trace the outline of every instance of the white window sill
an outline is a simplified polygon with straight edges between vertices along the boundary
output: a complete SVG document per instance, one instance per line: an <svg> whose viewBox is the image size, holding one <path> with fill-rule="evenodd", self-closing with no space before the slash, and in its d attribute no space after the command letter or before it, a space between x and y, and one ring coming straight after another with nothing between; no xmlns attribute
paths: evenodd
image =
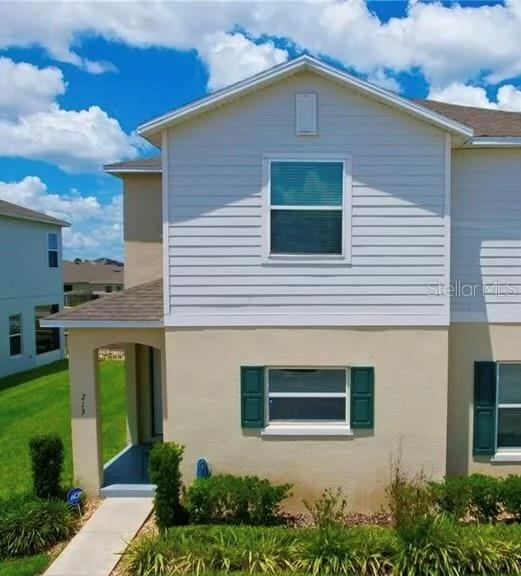
<svg viewBox="0 0 521 576"><path fill-rule="evenodd" d="M261 430L261 436L334 436L338 437L343 436L353 436L353 431L346 426L334 425L270 425Z"/></svg>
<svg viewBox="0 0 521 576"><path fill-rule="evenodd" d="M286 265L290 264L295 265L313 265L317 264L338 266L343 265L348 265L351 263L350 259L342 255L326 255L320 256L312 255L308 256L290 255L271 255L263 258L262 263L264 265Z"/></svg>
<svg viewBox="0 0 521 576"><path fill-rule="evenodd" d="M510 462L514 463L517 462L521 462L521 451L517 452L497 452L491 459L492 462L499 462L506 463Z"/></svg>

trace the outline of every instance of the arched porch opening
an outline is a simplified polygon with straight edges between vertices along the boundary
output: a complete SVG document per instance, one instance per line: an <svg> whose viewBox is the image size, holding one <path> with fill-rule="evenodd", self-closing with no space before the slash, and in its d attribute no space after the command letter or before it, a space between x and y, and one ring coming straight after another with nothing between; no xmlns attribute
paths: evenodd
<svg viewBox="0 0 521 576"><path fill-rule="evenodd" d="M151 445L162 440L163 426L166 416L166 404L164 379L164 332L160 329L70 329L69 334L69 367L71 391L71 410L74 476L78 485L90 493L100 493L104 495L129 495L135 493L151 494L153 490L148 477L148 455ZM99 349L114 344L122 345L125 353L125 390L127 446L107 462L103 462L101 399L99 380Z"/></svg>

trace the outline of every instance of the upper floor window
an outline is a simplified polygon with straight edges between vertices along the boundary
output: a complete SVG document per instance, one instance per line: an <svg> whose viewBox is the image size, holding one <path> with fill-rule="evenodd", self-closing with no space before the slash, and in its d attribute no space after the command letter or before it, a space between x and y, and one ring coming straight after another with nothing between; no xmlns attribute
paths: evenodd
<svg viewBox="0 0 521 576"><path fill-rule="evenodd" d="M35 337L36 351L37 355L60 349L60 337L59 328L40 327L40 320L59 311L59 307L56 303L52 305L43 305L35 307Z"/></svg>
<svg viewBox="0 0 521 576"><path fill-rule="evenodd" d="M275 259L280 258L310 259L317 258L347 259L348 255L349 215L347 185L347 159L338 157L326 157L316 160L308 157L296 156L292 158L282 158L274 157L266 159L265 172L265 200L267 208L265 241L267 257Z"/></svg>
<svg viewBox="0 0 521 576"><path fill-rule="evenodd" d="M499 363L497 383L498 387L497 418L497 445L498 449L521 449L521 363Z"/></svg>
<svg viewBox="0 0 521 576"><path fill-rule="evenodd" d="M20 314L17 314L9 316L9 341L10 355L11 357L20 355L22 352L22 322Z"/></svg>
<svg viewBox="0 0 521 576"><path fill-rule="evenodd" d="M48 266L52 268L58 268L58 235L55 233L48 233Z"/></svg>

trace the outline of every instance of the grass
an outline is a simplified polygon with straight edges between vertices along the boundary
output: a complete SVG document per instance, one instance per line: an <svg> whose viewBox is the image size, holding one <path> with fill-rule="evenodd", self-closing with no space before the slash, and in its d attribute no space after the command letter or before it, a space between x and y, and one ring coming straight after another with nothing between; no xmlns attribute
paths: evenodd
<svg viewBox="0 0 521 576"><path fill-rule="evenodd" d="M56 433L63 439L65 451L65 461L63 479L63 485L72 484L71 428L70 424L68 372L66 361L59 361L33 370L13 375L0 380L0 460L3 464L0 468L0 497L4 497L16 492L25 492L31 489L30 461L27 441L34 435L44 433ZM100 374L103 458L105 462L123 448L126 442L124 362L113 360L100 361Z"/></svg>
<svg viewBox="0 0 521 576"><path fill-rule="evenodd" d="M43 553L29 557L24 557L0 562L0 576L32 576L36 574L41 574L47 567L50 563L51 559L48 554Z"/></svg>
<svg viewBox="0 0 521 576"><path fill-rule="evenodd" d="M0 499L16 492L26 492L31 489L31 478L28 442L31 437L40 433L56 433L63 439L65 451L65 462L62 483L67 486L72 483L72 468L68 373L66 361L60 361L39 368L0 379L0 462ZM123 448L126 442L124 362L113 360L100 361L100 376L103 457L104 463ZM32 576L43 573L51 561L51 557L45 553L0 562L0 576Z"/></svg>

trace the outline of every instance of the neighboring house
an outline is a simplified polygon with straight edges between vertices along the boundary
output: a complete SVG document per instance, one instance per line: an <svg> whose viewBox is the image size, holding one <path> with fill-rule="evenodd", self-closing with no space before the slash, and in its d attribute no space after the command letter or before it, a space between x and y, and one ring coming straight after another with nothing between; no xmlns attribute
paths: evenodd
<svg viewBox="0 0 521 576"><path fill-rule="evenodd" d="M70 307L93 300L110 293L122 290L124 285L124 268L122 264L114 264L103 261L65 261L63 264L64 299L65 307Z"/></svg>
<svg viewBox="0 0 521 576"><path fill-rule="evenodd" d="M39 366L63 358L63 344L61 332L58 328L40 326L40 319L60 310L63 304L61 242L61 228L70 224L42 213L0 200L0 259L2 270L0 277L0 377Z"/></svg>
<svg viewBox="0 0 521 576"><path fill-rule="evenodd" d="M456 106L426 101L411 101L305 56L234 85L142 125L138 132L161 149L161 158L111 164L106 170L124 180L126 291L53 316L46 325L69 328L74 463L77 480L89 491L119 491L109 484L132 484L141 478L137 469L117 469L116 461L104 469L100 460L99 407L94 350L115 341L127 345L128 422L131 447L124 455L127 464L141 455L139 447L156 440L175 440L186 446L183 467L184 479L193 479L197 458L206 457L213 472L251 474L294 483L295 502L318 494L325 487L343 486L355 510L380 507L392 457L401 453L404 467L431 477L478 472L501 475L520 471L521 446L521 114Z"/></svg>

